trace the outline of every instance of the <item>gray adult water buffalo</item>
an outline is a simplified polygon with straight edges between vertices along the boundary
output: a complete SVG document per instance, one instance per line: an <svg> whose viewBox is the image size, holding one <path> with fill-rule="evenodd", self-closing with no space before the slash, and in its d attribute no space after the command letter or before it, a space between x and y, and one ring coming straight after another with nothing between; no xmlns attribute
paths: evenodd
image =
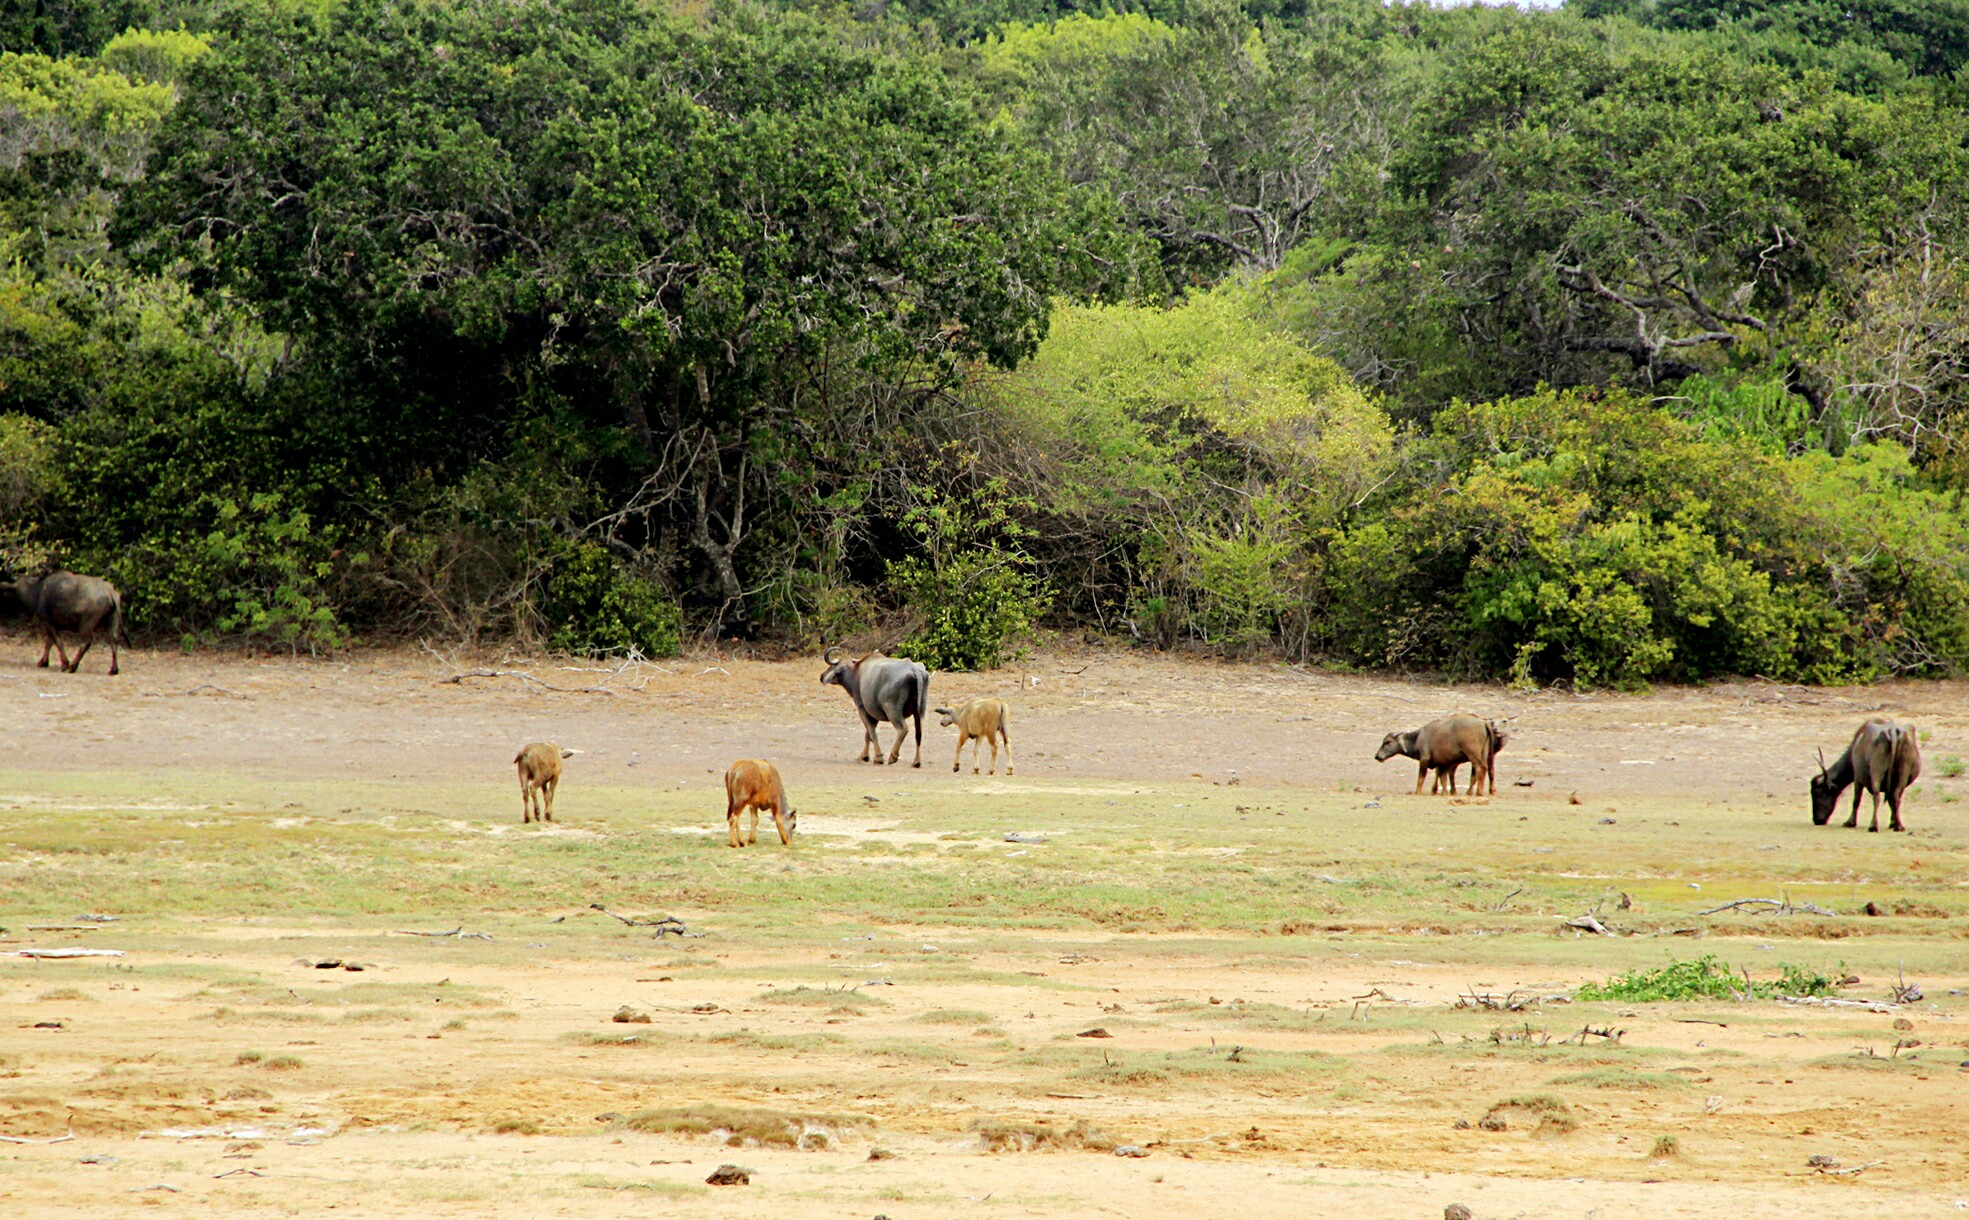
<svg viewBox="0 0 1969 1220"><path fill-rule="evenodd" d="M838 646L825 651L823 658L828 667L820 678L821 683L839 685L848 693L864 726L865 735L860 761L870 761L870 747L874 750L873 762L879 765L884 762L876 729L880 722L895 724L899 732L887 762L895 765L908 730L907 720L915 717L915 767L921 767L922 720L928 708L929 672L921 663L871 654L856 660L837 660Z"/></svg>
<svg viewBox="0 0 1969 1220"><path fill-rule="evenodd" d="M1862 723L1841 757L1828 767L1820 750L1821 773L1810 781L1813 825L1822 826L1828 823L1843 792L1849 785L1853 787L1853 808L1845 828L1856 828L1862 791L1873 793L1873 814L1869 832L1877 832L1880 800L1884 794L1891 810L1890 830L1905 831L1899 812L1903 794L1920 774L1921 764L1916 731L1877 716Z"/></svg>
<svg viewBox="0 0 1969 1220"><path fill-rule="evenodd" d="M107 631L112 654L109 675L119 674L118 639L125 636L120 595L113 585L104 579L59 570L44 577L15 580L12 590L44 637L44 652L37 665L47 668L51 649L59 653L62 672L76 673L84 656L99 635ZM71 661L58 636L61 630L81 636L80 648Z"/></svg>
<svg viewBox="0 0 1969 1220"><path fill-rule="evenodd" d="M1493 722L1470 715L1458 714L1431 721L1417 730L1387 733L1375 756L1378 763L1400 754L1420 762L1415 794L1421 795L1423 780L1435 771L1437 793L1446 788L1454 796L1456 769L1466 762L1472 764L1472 777L1468 792L1478 796L1488 780L1490 794L1495 795L1494 760L1508 738Z"/></svg>

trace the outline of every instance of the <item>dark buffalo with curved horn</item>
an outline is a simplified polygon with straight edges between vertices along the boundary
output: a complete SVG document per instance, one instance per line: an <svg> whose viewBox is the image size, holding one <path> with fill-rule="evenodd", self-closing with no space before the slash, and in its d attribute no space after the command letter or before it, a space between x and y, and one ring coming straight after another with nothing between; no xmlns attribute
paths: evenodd
<svg viewBox="0 0 1969 1220"><path fill-rule="evenodd" d="M828 667L820 678L821 683L841 686L849 695L864 726L864 742L860 761L870 761L870 748L874 750L873 762L879 765L884 761L876 729L883 722L895 724L899 733L886 762L895 764L909 730L907 720L915 718L915 767L921 767L922 720L928 709L929 672L921 663L871 654L855 660L837 660L839 646L827 649L822 658Z"/></svg>
<svg viewBox="0 0 1969 1220"><path fill-rule="evenodd" d="M1891 810L1890 829L1904 832L1899 810L1904 793L1920 775L1921 764L1916 731L1876 716L1863 723L1855 733L1846 751L1828 767L1820 750L1821 773L1811 780L1812 816L1814 826L1827 825L1845 788L1853 786L1853 807L1845 828L1856 828L1862 791L1873 793L1873 814L1869 832L1878 832L1878 810L1884 795Z"/></svg>
<svg viewBox="0 0 1969 1220"><path fill-rule="evenodd" d="M120 595L109 580L59 570L43 577L14 580L11 590L44 637L44 652L37 665L47 668L51 649L59 653L62 672L75 673L98 636L107 633L112 653L109 675L119 674L118 639L126 641ZM68 631L82 638L78 651L71 660L59 638L60 631Z"/></svg>

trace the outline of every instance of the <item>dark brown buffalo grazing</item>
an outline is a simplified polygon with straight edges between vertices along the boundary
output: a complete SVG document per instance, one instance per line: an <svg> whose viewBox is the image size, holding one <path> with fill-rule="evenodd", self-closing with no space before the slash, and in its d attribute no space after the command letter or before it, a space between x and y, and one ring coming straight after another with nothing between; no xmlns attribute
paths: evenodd
<svg viewBox="0 0 1969 1220"><path fill-rule="evenodd" d="M921 663L871 654L856 660L836 660L839 647L827 649L823 658L828 667L820 678L820 683L839 685L848 693L864 726L864 743L859 761L870 761L870 748L878 765L884 762L876 728L879 723L888 722L897 726L898 735L886 762L895 764L909 729L906 721L915 718L915 757L912 765L921 768L922 719L928 710L929 672Z"/></svg>
<svg viewBox="0 0 1969 1220"><path fill-rule="evenodd" d="M523 809L523 824L535 820L552 821L554 796L562 774L562 761L576 752L563 749L552 743L532 743L523 747L514 759L522 793Z"/></svg>
<svg viewBox="0 0 1969 1220"><path fill-rule="evenodd" d="M1894 831L1905 831L1899 811L1905 790L1919 777L1921 767L1917 732L1876 716L1863 723L1855 733L1846 751L1828 767L1820 750L1821 773L1811 780L1813 825L1822 826L1828 823L1842 794L1849 785L1853 787L1852 813L1844 827L1856 828L1862 791L1873 793L1873 811L1870 832L1878 832L1878 810L1884 795L1891 810L1890 828Z"/></svg>
<svg viewBox="0 0 1969 1220"><path fill-rule="evenodd" d="M1494 723L1471 715L1458 714L1432 721L1415 731L1387 733L1375 757L1378 762L1399 755L1417 760L1420 765L1414 794L1421 795L1423 780L1436 772L1435 792L1441 792L1446 785L1451 795L1455 794L1455 770L1467 761L1473 767L1469 794L1481 794L1487 781L1491 795L1495 795L1494 759L1508 738Z"/></svg>
<svg viewBox="0 0 1969 1220"><path fill-rule="evenodd" d="M1005 704L996 698L976 697L955 708L935 708L942 727L957 726L959 734L953 766L953 772L961 770L961 752L967 742L973 743L973 773L977 775L980 748L988 741L993 754L992 774L996 773L999 739L1003 738L1004 742L1008 776L1013 774L1013 769Z"/></svg>
<svg viewBox="0 0 1969 1220"><path fill-rule="evenodd" d="M47 668L51 649L59 653L61 671L74 674L97 637L106 631L113 654L109 675L119 674L118 638L127 642L119 593L109 581L66 571L57 571L40 578L24 578L14 582L13 592L44 637L44 652L37 665ZM81 646L71 661L58 636L64 630L81 637Z"/></svg>
<svg viewBox="0 0 1969 1220"><path fill-rule="evenodd" d="M783 845L790 845L797 825L797 814L787 801L781 777L772 763L761 760L744 759L733 762L724 777L728 800L727 816L730 846L735 848L756 843L760 808L771 812ZM750 816L749 832L742 836L740 830L741 816L748 812Z"/></svg>

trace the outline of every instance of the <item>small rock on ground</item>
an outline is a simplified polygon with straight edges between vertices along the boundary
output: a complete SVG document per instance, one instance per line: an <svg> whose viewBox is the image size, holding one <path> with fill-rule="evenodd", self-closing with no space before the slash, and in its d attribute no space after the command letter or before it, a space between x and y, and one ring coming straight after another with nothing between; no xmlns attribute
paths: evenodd
<svg viewBox="0 0 1969 1220"><path fill-rule="evenodd" d="M705 1180L708 1184L726 1186L749 1184L750 1178L749 1171L732 1164L722 1164Z"/></svg>

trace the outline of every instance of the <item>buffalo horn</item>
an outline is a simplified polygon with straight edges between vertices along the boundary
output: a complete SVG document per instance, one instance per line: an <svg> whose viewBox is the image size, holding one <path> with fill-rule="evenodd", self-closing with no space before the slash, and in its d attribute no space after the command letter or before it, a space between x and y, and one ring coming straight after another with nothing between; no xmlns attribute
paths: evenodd
<svg viewBox="0 0 1969 1220"><path fill-rule="evenodd" d="M836 656L840 650L840 646L837 645L829 648L824 652L823 657L824 662L828 664L835 664Z"/></svg>
<svg viewBox="0 0 1969 1220"><path fill-rule="evenodd" d="M1822 747L1818 749L1818 759L1820 763L1822 777L1828 773L1828 768L1823 755Z"/></svg>

